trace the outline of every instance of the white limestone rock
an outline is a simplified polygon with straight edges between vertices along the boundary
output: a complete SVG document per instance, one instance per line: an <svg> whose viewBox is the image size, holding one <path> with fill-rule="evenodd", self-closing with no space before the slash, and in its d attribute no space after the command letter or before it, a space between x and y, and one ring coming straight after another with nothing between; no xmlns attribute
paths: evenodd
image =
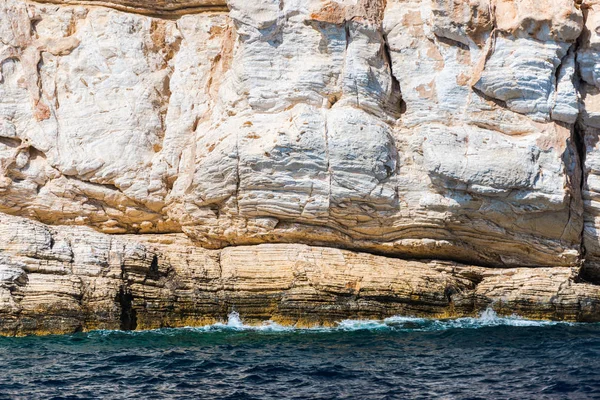
<svg viewBox="0 0 600 400"><path fill-rule="evenodd" d="M571 49L560 65L553 107L551 111L551 116L552 120L565 122L571 124L575 124L580 112L580 96L574 84L576 77L576 73L575 52Z"/></svg>
<svg viewBox="0 0 600 400"><path fill-rule="evenodd" d="M505 38L502 34L492 39L491 53L486 62L483 70L475 82L473 87L491 98L499 100L505 103L506 107L516 112L530 116L535 121L543 122L550 120L550 112L554 104L556 85L556 71L567 53L570 43L550 41L542 42L534 39L524 38Z"/></svg>
<svg viewBox="0 0 600 400"><path fill-rule="evenodd" d="M110 234L183 232L200 245L210 248L268 242L295 242L343 247L410 257L446 258L496 266L576 266L580 260L583 222L578 157L571 126L579 116L573 47L583 28L583 12L569 1L526 2L371 0L345 1L229 1L227 11L214 1L165 2L114 1L91 4L74 0L54 5L12 0L0 0L0 24L0 211L59 225L85 225ZM181 16L186 5L191 14Z"/></svg>
<svg viewBox="0 0 600 400"><path fill-rule="evenodd" d="M580 42L580 46L577 52L577 61L579 68L581 79L588 84L593 86L600 87L600 29L600 4L596 1L586 1L587 14L584 28Z"/></svg>

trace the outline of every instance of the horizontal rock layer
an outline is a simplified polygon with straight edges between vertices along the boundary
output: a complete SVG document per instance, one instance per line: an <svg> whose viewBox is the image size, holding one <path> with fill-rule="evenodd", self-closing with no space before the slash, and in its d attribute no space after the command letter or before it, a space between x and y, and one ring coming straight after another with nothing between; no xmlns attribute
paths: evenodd
<svg viewBox="0 0 600 400"><path fill-rule="evenodd" d="M164 327L193 326L225 321L232 310L236 310L247 324L269 320L300 326L328 325L346 318L383 318L397 314L430 317L450 317L473 316L490 307L502 314L516 314L527 317L600 322L600 287L575 281L576 271L568 267L491 269L450 262L403 260L337 249L294 244L268 244L208 250L197 247L182 234L110 236L79 227L52 227L17 217L1 216L0 233L5 240L0 245L0 335L64 333L95 329L146 329Z"/></svg>
<svg viewBox="0 0 600 400"><path fill-rule="evenodd" d="M128 12L155 15L163 17L175 16L202 12L217 11L227 11L227 5L225 0L122 0L106 1L102 0L36 0L40 3L48 3L62 5L102 6Z"/></svg>

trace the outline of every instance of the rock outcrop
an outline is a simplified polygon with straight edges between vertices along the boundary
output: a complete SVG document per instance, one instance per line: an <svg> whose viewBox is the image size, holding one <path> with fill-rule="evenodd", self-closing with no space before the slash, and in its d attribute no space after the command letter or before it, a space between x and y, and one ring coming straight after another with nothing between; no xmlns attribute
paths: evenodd
<svg viewBox="0 0 600 400"><path fill-rule="evenodd" d="M302 1L140 0L0 0L0 331L8 335L102 328L142 328L199 324L222 319L235 307L246 320L272 319L301 324L327 323L346 317L377 318L394 314L445 316L473 315L491 305L503 313L555 319L600 320L600 183L600 43L600 2L574 0L306 0Z"/></svg>
<svg viewBox="0 0 600 400"><path fill-rule="evenodd" d="M576 282L577 270L569 267L537 268L487 268L446 261L410 261L332 248L293 244L268 244L230 247L220 250L202 249L182 234L110 236L82 227L51 227L22 218L4 215L0 219L0 232L5 240L1 243L0 306L0 334L59 333L96 329L143 329L207 324L226 320L230 311L238 311L248 324L268 320L299 326L325 325L347 318L380 319L394 315L408 315L444 318L476 315L489 307L503 314L517 313L525 317L588 321L600 321L600 286Z"/></svg>

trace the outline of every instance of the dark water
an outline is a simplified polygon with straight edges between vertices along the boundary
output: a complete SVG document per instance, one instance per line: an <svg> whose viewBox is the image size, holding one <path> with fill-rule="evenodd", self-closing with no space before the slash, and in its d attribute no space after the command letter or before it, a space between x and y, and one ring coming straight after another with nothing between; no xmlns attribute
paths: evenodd
<svg viewBox="0 0 600 400"><path fill-rule="evenodd" d="M439 321L392 317L384 322L346 321L334 329L293 330L271 325L259 328L244 327L234 315L228 324L200 329L170 329L135 333L103 331L63 336L0 339L0 398L31 399L135 398L148 399L367 399L434 398L455 399L600 398L600 324L558 324L499 318L487 312L482 318Z"/></svg>

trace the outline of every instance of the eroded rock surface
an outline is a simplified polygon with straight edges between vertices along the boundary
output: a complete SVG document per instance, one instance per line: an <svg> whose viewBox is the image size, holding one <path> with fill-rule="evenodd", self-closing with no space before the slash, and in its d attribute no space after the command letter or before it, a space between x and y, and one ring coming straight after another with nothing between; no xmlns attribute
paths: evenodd
<svg viewBox="0 0 600 400"><path fill-rule="evenodd" d="M248 318L273 318L324 321L340 317L416 313L435 315L470 315L492 302L536 317L594 320L594 287L576 281L600 282L600 253L598 197L600 108L599 4L595 1L401 0L214 1L210 0L158 1L0 0L0 212L41 222L32 224L56 240L82 231L82 249L73 243L48 250L56 272L19 271L11 249L31 239L24 233L2 252L7 280L36 297L55 296L79 299L78 305L67 302L73 327L116 326L131 327L131 310L122 313L123 303L135 308L139 327L191 323L222 318L233 302L248 303ZM365 276L409 282L424 300L412 304L401 283L367 301L336 289L307 287L294 277L302 257L323 258L318 270L328 271L324 286ZM151 278L132 284L136 269L151 269L157 253L185 283L189 301L171 286L156 286ZM5 304L17 332L27 332L21 312L19 297L8 290ZM178 311L142 311L141 299L149 297ZM72 270L76 252L90 269L103 268L101 281L87 271ZM52 317L41 323L31 307L29 314L40 331L54 331ZM346 311L308 311L311 299ZM131 272L126 267L131 245L141 252ZM98 290L92 307L81 295L90 284ZM443 296L446 282L469 299ZM272 289L252 289L253 274L259 287L280 274ZM228 277L243 277L239 287L224 290ZM253 262L239 270L234 261L240 254ZM400 261L414 258L450 260L446 262ZM440 283L428 293L422 279ZM387 258L343 251L336 248L380 254ZM96 249L111 255L95 260ZM284 307L299 292L299 303ZM373 280L372 291L384 290Z"/></svg>
<svg viewBox="0 0 600 400"><path fill-rule="evenodd" d="M271 244L231 247L220 250L209 250L196 246L183 234L110 236L82 227L52 227L26 219L4 215L0 219L0 233L4 239L0 246L0 334L61 333L95 329L144 329L177 326L190 326L225 321L232 310L238 311L248 324L269 320L300 326L326 325L347 318L383 318L397 314L430 317L474 316L491 306L500 313L521 315L526 317L592 321L600 321L600 286L576 282L576 269L567 267L494 269L439 261L409 261L337 249L295 244Z"/></svg>

